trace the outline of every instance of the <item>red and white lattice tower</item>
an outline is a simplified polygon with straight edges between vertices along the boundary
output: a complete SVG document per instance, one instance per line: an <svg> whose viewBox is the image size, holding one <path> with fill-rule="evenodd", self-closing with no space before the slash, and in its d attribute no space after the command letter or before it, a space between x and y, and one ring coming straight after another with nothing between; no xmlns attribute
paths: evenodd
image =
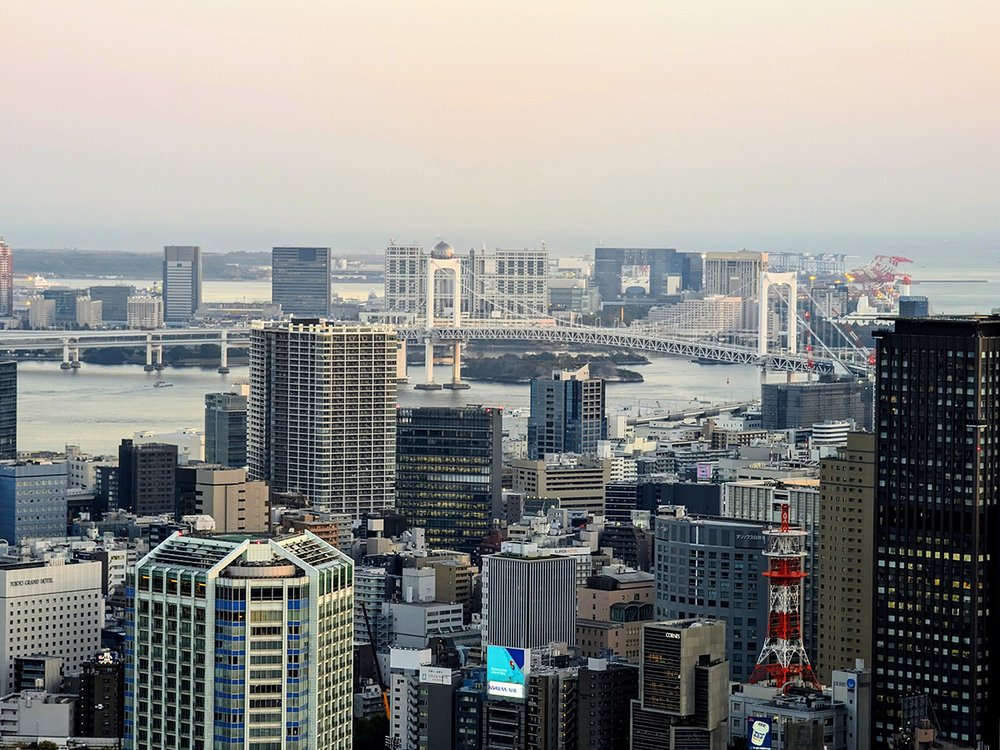
<svg viewBox="0 0 1000 750"><path fill-rule="evenodd" d="M803 582L807 575L803 569L805 530L791 528L789 522L789 508L786 504L782 509L780 528L765 530L766 547L765 554L769 563L768 570L763 574L769 581L769 603L768 632L756 666L749 679L749 683L766 683L782 689L795 684L819 685L804 648L802 633Z"/></svg>

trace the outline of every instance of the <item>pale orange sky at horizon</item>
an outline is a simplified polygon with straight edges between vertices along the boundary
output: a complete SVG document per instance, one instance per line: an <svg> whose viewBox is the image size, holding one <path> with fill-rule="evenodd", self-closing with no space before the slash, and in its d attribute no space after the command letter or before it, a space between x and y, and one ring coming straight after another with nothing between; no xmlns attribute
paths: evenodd
<svg viewBox="0 0 1000 750"><path fill-rule="evenodd" d="M189 241L217 251L300 243L379 248L388 237L426 239L441 233L462 244L548 244L562 250L641 242L693 248L836 249L920 240L1000 246L1000 65L994 48L1000 5L994 2L667 2L549 2L493 4L428 0L422 3L183 0L179 2L8 0L0 5L3 42L0 231L14 247L70 246L145 249Z"/></svg>

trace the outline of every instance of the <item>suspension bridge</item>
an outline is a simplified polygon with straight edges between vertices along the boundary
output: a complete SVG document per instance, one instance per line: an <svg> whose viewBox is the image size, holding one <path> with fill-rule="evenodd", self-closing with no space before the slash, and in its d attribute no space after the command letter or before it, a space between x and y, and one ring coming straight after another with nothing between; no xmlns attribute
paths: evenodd
<svg viewBox="0 0 1000 750"><path fill-rule="evenodd" d="M848 349L834 350L820 343L822 351L797 351L799 324L812 336L809 320L797 313L798 290L794 273L762 273L759 293L766 302L769 289L787 287L787 346L772 352L769 331L771 304L760 305L756 348L680 335L674 328L652 325L636 325L625 327L595 327L539 316L537 311L501 310L501 318L484 320L461 315L461 305L453 304L444 316L436 307L434 275L437 271L454 274L457 288L466 289L457 258L430 258L425 311L418 317L411 311L385 311L385 318L399 317L395 327L400 341L397 364L399 380L406 379L406 352L409 344L425 346L425 382L416 386L427 389L468 387L461 379L462 346L470 342L529 342L590 347L604 347L669 355L710 363L742 364L774 372L852 375L865 376L871 371L870 351L855 343ZM219 372L228 372L229 349L248 347L251 329L246 326L142 330L84 331L0 331L0 352L62 351L62 369L80 368L81 349L146 348L146 370L163 369L163 347L213 345L220 349ZM453 372L451 384L435 384L433 371L434 349L439 345L453 348Z"/></svg>

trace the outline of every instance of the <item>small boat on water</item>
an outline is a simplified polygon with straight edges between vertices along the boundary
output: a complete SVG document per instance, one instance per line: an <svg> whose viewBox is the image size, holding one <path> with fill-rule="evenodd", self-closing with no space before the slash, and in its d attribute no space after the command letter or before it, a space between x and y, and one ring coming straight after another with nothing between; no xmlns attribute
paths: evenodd
<svg viewBox="0 0 1000 750"><path fill-rule="evenodd" d="M168 382L164 381L158 381L154 383L154 387L159 388L172 387L173 383Z"/></svg>

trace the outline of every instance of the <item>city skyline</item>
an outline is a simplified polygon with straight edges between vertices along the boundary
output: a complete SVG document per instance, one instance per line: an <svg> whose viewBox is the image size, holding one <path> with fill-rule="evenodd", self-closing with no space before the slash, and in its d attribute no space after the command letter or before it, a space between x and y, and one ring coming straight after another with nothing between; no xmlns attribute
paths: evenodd
<svg viewBox="0 0 1000 750"><path fill-rule="evenodd" d="M785 1L762 12L730 5L693 7L675 1L632 9L562 2L509 5L491 12L444 0L416 8L369 2L362 7L304 2L278 11L254 3L233 14L228 3L161 6L103 2L79 10L46 2L8 4L0 13L23 73L4 84L8 135L0 149L10 179L0 188L0 199L9 209L8 240L21 247L154 247L170 240L228 249L280 243L378 249L387 235L495 237L504 244L533 244L545 239L557 254L562 247L624 242L724 249L847 249L859 243L995 246L1000 230L993 207L1000 199L995 179L1000 153L994 138L1000 113L988 92L1000 87L995 66L988 65L1000 8L982 1L962 5L850 4L822 10Z"/></svg>

